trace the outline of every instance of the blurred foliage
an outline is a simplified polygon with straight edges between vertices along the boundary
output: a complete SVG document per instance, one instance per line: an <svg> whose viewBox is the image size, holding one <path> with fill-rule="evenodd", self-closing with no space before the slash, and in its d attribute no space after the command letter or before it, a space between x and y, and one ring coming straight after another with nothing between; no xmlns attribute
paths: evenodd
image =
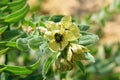
<svg viewBox="0 0 120 80"><path fill-rule="evenodd" d="M113 4L109 4L105 6L102 7L99 11L100 12L95 13L91 13L88 15L83 19L82 19L80 23L84 25L85 23L85 25L89 25L93 28L91 28L94 33L98 34L99 37L102 37L103 33L104 32L102 32L105 25L108 20L112 20L112 18L116 15L120 13L120 6L119 8L120 4L120 0L114 0Z"/></svg>

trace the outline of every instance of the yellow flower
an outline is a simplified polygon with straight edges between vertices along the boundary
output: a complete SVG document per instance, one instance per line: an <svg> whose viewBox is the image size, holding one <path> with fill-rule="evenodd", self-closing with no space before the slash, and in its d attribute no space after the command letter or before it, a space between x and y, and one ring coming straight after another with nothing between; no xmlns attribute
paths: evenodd
<svg viewBox="0 0 120 80"><path fill-rule="evenodd" d="M66 16L64 17L63 17L61 21L62 27L63 28L65 29L65 34L73 37L73 40L76 40L81 36L80 31L76 24L74 23L72 23L72 21L71 16Z"/></svg>
<svg viewBox="0 0 120 80"><path fill-rule="evenodd" d="M46 26L48 31L45 32L45 36L49 41L49 49L54 52L54 51L61 50L62 50L67 46L68 42L68 41L65 40L65 37L63 37L64 30L62 29L61 28L61 27L59 23L55 23L51 21L47 22L46 21Z"/></svg>
<svg viewBox="0 0 120 80"><path fill-rule="evenodd" d="M49 31L48 31L45 33L46 37L49 41L49 49L54 52L55 51L62 50L67 46L68 42L63 34L63 31L62 30L58 30L56 31L51 31L53 32Z"/></svg>
<svg viewBox="0 0 120 80"><path fill-rule="evenodd" d="M85 60L85 54L84 53L89 51L87 48L81 45L76 44L72 43L73 44L70 44L67 54L67 60L69 61L73 60L71 61L76 61Z"/></svg>
<svg viewBox="0 0 120 80"><path fill-rule="evenodd" d="M71 17L66 16L68 17L63 17L61 22L57 23L55 23L51 21L46 22L46 26L47 30L45 33L46 40L47 38L49 41L49 49L54 52L55 51L62 50L68 45L69 41L77 40L80 36L80 32L77 26L73 23L70 22L72 21L68 21L72 19L71 18ZM69 18L70 18L70 19L66 19ZM68 23L70 24L67 24Z"/></svg>

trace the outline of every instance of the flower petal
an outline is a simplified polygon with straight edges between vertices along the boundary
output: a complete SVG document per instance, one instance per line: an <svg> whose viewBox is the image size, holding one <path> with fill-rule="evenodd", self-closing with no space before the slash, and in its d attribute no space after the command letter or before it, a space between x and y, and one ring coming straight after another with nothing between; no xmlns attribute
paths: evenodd
<svg viewBox="0 0 120 80"><path fill-rule="evenodd" d="M67 52L67 60L70 61L72 60L72 55L71 46L70 46Z"/></svg>
<svg viewBox="0 0 120 80"><path fill-rule="evenodd" d="M72 25L71 23L71 27L70 25L69 29L77 39L81 36L80 31L76 24L73 23Z"/></svg>
<svg viewBox="0 0 120 80"><path fill-rule="evenodd" d="M46 24L46 26L49 31L58 30L60 29L60 24L57 24L51 21L47 21Z"/></svg>
<svg viewBox="0 0 120 80"><path fill-rule="evenodd" d="M46 31L45 34L45 38L49 40L49 41L54 39L54 33L49 31Z"/></svg>
<svg viewBox="0 0 120 80"><path fill-rule="evenodd" d="M60 34L63 34L65 30L63 29L59 29L61 30L55 30L51 32L55 34L57 33Z"/></svg>
<svg viewBox="0 0 120 80"><path fill-rule="evenodd" d="M66 16L62 18L61 22L63 26L63 28L68 28L70 26L71 22L71 16Z"/></svg>
<svg viewBox="0 0 120 80"><path fill-rule="evenodd" d="M67 30L66 30L63 35L64 39L68 41L70 41L77 40L77 39L73 34L71 31Z"/></svg>
<svg viewBox="0 0 120 80"><path fill-rule="evenodd" d="M60 50L62 50L68 45L68 41L64 40L60 43Z"/></svg>
<svg viewBox="0 0 120 80"><path fill-rule="evenodd" d="M59 44L55 42L57 41L53 40L51 41L50 41L49 45L49 49L54 52L58 50L59 50Z"/></svg>

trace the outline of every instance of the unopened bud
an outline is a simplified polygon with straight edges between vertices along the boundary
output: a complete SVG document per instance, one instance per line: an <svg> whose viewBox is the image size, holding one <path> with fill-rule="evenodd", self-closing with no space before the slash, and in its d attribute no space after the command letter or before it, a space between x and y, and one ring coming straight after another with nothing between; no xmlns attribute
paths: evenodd
<svg viewBox="0 0 120 80"><path fill-rule="evenodd" d="M68 71L72 69L73 67L72 63L61 57L58 57L58 58L55 62L56 69L62 72Z"/></svg>
<svg viewBox="0 0 120 80"><path fill-rule="evenodd" d="M83 53L88 52L88 49L85 47L81 45L75 44L71 44L71 45L68 50L67 55L67 60L69 60L70 62L70 60L74 61L78 61L86 59L85 58L85 54Z"/></svg>
<svg viewBox="0 0 120 80"><path fill-rule="evenodd" d="M35 30L30 26L24 26L23 24L22 28L23 32L31 33Z"/></svg>
<svg viewBox="0 0 120 80"><path fill-rule="evenodd" d="M44 33L48 30L46 28L42 27L38 27L37 29L40 33Z"/></svg>

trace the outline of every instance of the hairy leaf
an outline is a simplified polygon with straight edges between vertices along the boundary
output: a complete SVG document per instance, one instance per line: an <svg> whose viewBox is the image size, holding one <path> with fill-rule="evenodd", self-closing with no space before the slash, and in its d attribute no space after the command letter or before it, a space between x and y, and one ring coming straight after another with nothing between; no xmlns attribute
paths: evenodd
<svg viewBox="0 0 120 80"><path fill-rule="evenodd" d="M0 65L0 67L3 67L1 68L0 68L0 72L9 72L16 75L26 75L30 74L38 68L39 68L40 62L41 61L40 58L37 62L32 65L28 66L14 66L4 65Z"/></svg>
<svg viewBox="0 0 120 80"><path fill-rule="evenodd" d="M80 37L79 42L80 45L84 45L85 46L93 44L97 42L99 38L98 37L97 35L92 34L88 34L86 35L82 35L84 36Z"/></svg>
<svg viewBox="0 0 120 80"><path fill-rule="evenodd" d="M25 51L29 49L28 44L28 39L26 38L19 38L16 42L17 48L23 51Z"/></svg>
<svg viewBox="0 0 120 80"><path fill-rule="evenodd" d="M34 49L38 49L39 47L43 42L43 37L37 37L29 39L28 43L30 48Z"/></svg>
<svg viewBox="0 0 120 80"><path fill-rule="evenodd" d="M91 27L87 25L83 25L79 24L78 26L81 31L85 31L89 29Z"/></svg>
<svg viewBox="0 0 120 80"><path fill-rule="evenodd" d="M51 65L55 59L58 53L52 53L48 58L47 60L46 58L46 60L43 67L42 72L42 74L45 80L46 76L46 75Z"/></svg>

